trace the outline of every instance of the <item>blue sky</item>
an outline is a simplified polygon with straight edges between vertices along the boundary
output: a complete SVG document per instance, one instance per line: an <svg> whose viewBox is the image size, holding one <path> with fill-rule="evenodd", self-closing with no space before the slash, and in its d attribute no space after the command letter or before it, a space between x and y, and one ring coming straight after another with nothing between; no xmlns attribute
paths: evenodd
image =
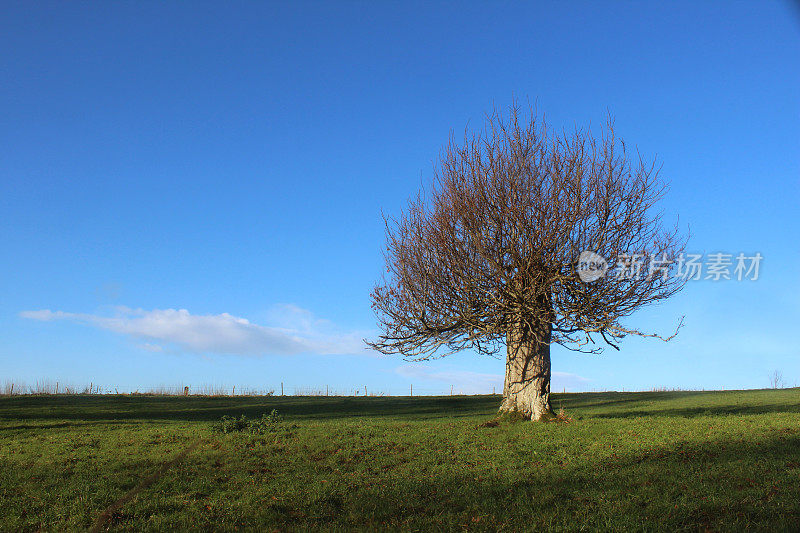
<svg viewBox="0 0 800 533"><path fill-rule="evenodd" d="M295 389L372 390L401 395L413 382L416 392L488 392L502 384L503 361L465 353L422 365L364 351L360 339L375 332L368 294L382 272L383 213L396 214L431 174L432 162L451 131L478 124L494 104L505 107L516 97L534 101L556 127L599 126L608 110L616 117L617 133L647 156L657 155L673 188L662 208L691 227L690 251L763 254L758 281L693 281L669 303L641 312L630 325L668 333L683 314L687 324L674 342L629 339L621 351L589 356L553 349L554 390L766 387L772 370L781 370L788 385L800 384L798 247L800 220L800 11L790 3L466 3L127 3L5 2L0 8L0 241L0 378L34 384L38 379L132 390L183 384Z"/></svg>

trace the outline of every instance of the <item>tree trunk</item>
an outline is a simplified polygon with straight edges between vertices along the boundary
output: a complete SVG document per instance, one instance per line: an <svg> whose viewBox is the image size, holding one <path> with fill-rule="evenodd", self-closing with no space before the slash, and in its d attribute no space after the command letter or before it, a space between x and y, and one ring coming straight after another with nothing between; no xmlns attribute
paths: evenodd
<svg viewBox="0 0 800 533"><path fill-rule="evenodd" d="M529 332L519 328L507 334L507 356L503 397L500 411L509 412L516 412L532 420L547 420L554 417L549 398L550 392L551 367L550 354L551 324L547 323Z"/></svg>

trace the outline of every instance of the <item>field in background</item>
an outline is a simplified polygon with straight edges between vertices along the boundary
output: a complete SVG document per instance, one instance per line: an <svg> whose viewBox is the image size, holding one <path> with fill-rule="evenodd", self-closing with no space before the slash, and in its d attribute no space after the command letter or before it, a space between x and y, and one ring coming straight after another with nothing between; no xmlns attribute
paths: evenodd
<svg viewBox="0 0 800 533"><path fill-rule="evenodd" d="M409 395L424 396L433 396L445 393L445 388L449 390L451 395L464 395L465 391L453 386L431 388L411 385L398 394L397 388L394 392L365 385L354 388L334 388L327 386L316 387L289 385L280 382L274 387L260 388L213 384L189 385L163 385L146 388L109 386L91 382L81 385L50 380L38 380L32 384L17 380L6 380L0 384L0 396L75 394L141 395L180 396L188 395L211 396L270 396L274 395L303 396L401 396ZM488 391L480 391L481 394L493 392L490 386Z"/></svg>
<svg viewBox="0 0 800 533"><path fill-rule="evenodd" d="M0 398L0 530L76 530L90 527L104 511L150 476L152 483L108 513L111 530L241 529L461 529L517 531L522 529L793 530L800 528L800 389L753 391L554 394L554 407L563 409L572 422L544 424L504 420L489 425L499 403L498 396L390 397L180 397L95 395L15 396ZM224 415L258 417L275 409L284 419L260 435L216 432L213 425ZM196 442L197 447L168 469L161 467Z"/></svg>
<svg viewBox="0 0 800 533"><path fill-rule="evenodd" d="M319 386L315 387L278 384L274 387L260 388L213 384L189 385L161 385L147 388L127 387L111 387L91 382L81 385L50 380L38 380L31 385L19 380L6 380L0 384L0 396L37 395L76 394L182 396L357 396L408 396L481 395L494 394L500 390L496 387L486 387L486 390L471 390L463 384L436 387L413 385L402 390L377 388L366 385L353 388L334 388L327 386ZM623 388L621 392L668 392L683 391L696 392L696 390L677 387L656 387L647 389L637 389L627 390ZM770 377L771 388L776 389L790 388L777 371L778 378ZM619 392L615 390L592 388L580 392Z"/></svg>

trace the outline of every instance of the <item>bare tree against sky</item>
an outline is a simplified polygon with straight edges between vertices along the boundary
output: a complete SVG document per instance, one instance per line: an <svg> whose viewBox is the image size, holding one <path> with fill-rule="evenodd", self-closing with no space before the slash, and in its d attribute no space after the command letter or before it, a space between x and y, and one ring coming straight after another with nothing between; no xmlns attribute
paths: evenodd
<svg viewBox="0 0 800 533"><path fill-rule="evenodd" d="M681 289L685 281L674 275L675 261L685 248L686 238L674 227L666 229L656 205L668 189L655 163L627 150L624 141L615 137L611 118L598 136L580 128L571 133L554 132L533 109L526 113L515 103L505 115L496 110L487 116L483 131L466 133L462 144L452 139L442 150L429 191L421 191L398 218L387 218L386 274L370 295L382 334L368 345L385 354L400 354L410 360L426 360L469 348L493 356L506 347L506 368L501 411L517 411L534 420L553 417L550 401L550 344L558 344L573 350L596 353L629 334L665 338L625 326L622 321L643 306L666 299ZM589 283L582 281L575 270L580 253L589 250L607 259L610 273L624 268L623 254L639 257L640 275L606 275Z"/></svg>
<svg viewBox="0 0 800 533"><path fill-rule="evenodd" d="M776 369L770 376L770 382L771 388L777 389L785 387L782 372Z"/></svg>

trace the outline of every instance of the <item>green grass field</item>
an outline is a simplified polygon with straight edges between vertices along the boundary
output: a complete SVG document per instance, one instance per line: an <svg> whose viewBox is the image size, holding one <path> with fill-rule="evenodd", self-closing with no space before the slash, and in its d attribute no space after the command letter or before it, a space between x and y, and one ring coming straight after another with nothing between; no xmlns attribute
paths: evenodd
<svg viewBox="0 0 800 533"><path fill-rule="evenodd" d="M535 423L504 420L494 428L481 425L495 416L498 396L401 398L299 397L18 396L0 398L0 531L64 531L90 528L104 511L147 479L153 482L110 511L103 529L164 531L169 529L212 530L534 530L800 530L800 389L768 391L615 393L555 394L553 404L573 419L567 423ZM257 417L276 408L285 420L262 434L220 433L213 428L222 415ZM198 446L168 468L162 466L196 442Z"/></svg>

